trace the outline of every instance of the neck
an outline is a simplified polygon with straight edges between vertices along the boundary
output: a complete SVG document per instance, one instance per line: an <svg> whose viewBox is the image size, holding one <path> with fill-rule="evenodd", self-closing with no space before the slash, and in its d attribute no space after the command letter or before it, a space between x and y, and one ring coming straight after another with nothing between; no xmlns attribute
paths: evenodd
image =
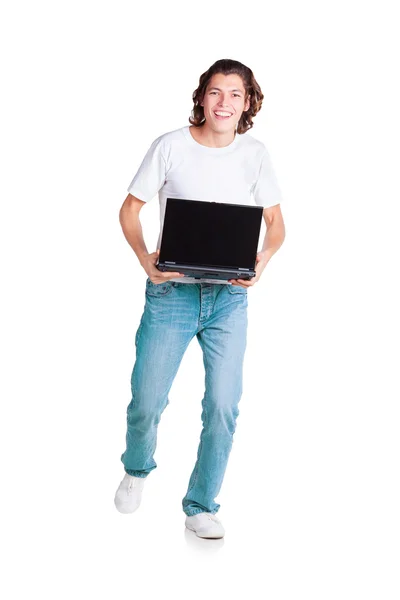
<svg viewBox="0 0 400 600"><path fill-rule="evenodd" d="M208 126L206 121L201 127L192 127L191 132L195 131L195 139L200 143L206 146L219 148L227 146L233 142L237 134L235 129L229 131L221 132L214 130Z"/></svg>

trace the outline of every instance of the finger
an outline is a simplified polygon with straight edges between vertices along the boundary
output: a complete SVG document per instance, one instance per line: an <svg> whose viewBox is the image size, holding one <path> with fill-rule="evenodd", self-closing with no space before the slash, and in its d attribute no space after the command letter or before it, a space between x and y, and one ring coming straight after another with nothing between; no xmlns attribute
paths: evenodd
<svg viewBox="0 0 400 600"><path fill-rule="evenodd" d="M178 272L165 272L167 273L162 273L162 277L165 279L169 279L173 277L180 277L184 275Z"/></svg>

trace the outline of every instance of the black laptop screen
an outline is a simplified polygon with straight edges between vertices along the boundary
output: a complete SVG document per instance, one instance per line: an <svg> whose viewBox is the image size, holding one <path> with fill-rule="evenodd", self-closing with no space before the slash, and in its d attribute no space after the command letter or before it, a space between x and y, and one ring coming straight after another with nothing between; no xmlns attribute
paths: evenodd
<svg viewBox="0 0 400 600"><path fill-rule="evenodd" d="M263 207L198 201L168 198L164 222L161 248L159 258L160 262L171 261L178 263L184 263L207 266L220 266L254 269L262 216Z"/></svg>

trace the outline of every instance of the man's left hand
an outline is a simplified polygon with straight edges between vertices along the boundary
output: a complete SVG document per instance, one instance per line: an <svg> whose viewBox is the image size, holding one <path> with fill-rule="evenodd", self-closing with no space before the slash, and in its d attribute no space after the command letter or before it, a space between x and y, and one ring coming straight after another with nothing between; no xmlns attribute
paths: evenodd
<svg viewBox="0 0 400 600"><path fill-rule="evenodd" d="M256 259L256 263L255 267L256 275L249 280L239 279L235 279L227 280L234 285L239 285L242 287L248 288L252 286L259 280L264 269L269 261L266 251L261 251L257 253Z"/></svg>

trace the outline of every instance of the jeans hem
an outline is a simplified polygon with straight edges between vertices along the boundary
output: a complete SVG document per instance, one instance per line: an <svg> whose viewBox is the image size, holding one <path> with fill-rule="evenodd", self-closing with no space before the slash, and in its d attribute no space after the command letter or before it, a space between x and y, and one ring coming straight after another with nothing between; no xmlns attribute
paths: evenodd
<svg viewBox="0 0 400 600"><path fill-rule="evenodd" d="M193 516L203 512L208 512L212 514L216 514L217 511L204 511L203 509L199 508L194 508L187 512L188 511L184 511L187 517L188 516Z"/></svg>
<svg viewBox="0 0 400 600"><path fill-rule="evenodd" d="M149 474L138 471L127 469L125 469L125 472L130 475L133 476L143 478L147 477L148 475Z"/></svg>

